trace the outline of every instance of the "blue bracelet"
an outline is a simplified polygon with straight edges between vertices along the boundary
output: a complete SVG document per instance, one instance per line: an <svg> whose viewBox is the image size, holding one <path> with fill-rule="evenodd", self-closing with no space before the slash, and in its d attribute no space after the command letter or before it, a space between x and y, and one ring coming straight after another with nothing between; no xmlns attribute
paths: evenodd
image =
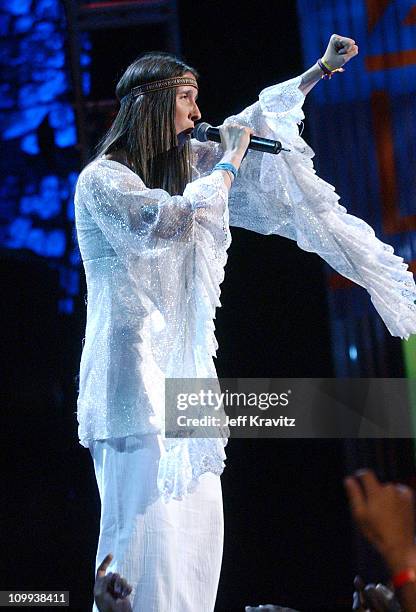
<svg viewBox="0 0 416 612"><path fill-rule="evenodd" d="M223 162L219 162L221 163L217 163L214 167L213 170L223 170L231 172L235 180L238 171L232 163Z"/></svg>

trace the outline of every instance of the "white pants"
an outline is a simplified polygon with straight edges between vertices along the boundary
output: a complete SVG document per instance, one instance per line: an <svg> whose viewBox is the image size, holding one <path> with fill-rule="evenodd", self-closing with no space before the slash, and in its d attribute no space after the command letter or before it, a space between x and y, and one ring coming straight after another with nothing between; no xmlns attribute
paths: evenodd
<svg viewBox="0 0 416 612"><path fill-rule="evenodd" d="M108 571L117 572L125 578L133 588L130 598L134 612L212 612L214 608L220 572L223 542L223 519L221 486L219 477L211 473L203 474L194 492L181 501L172 500L165 504L156 487L160 450L157 435L145 435L94 442L90 447L101 500L100 532L96 563L96 568L108 553L113 553L114 557Z"/></svg>

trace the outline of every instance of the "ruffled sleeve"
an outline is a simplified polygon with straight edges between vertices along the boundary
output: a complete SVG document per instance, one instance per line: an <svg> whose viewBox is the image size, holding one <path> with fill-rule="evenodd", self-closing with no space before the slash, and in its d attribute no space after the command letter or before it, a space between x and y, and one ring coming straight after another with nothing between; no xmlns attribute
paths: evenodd
<svg viewBox="0 0 416 612"><path fill-rule="evenodd" d="M112 290L119 293L111 299L117 303L117 311L113 308L111 326L118 324L120 341L141 343L147 333L149 338L141 358L146 364L145 375L151 378L146 389L151 388L152 420L159 430L164 430L164 378L216 377L212 359L217 347L213 321L216 307L220 305L220 284L223 280L227 249L231 240L228 221L228 193L222 172L216 172L189 183L182 196L171 196L164 190L147 188L139 177L123 165L113 161L101 159L91 163L80 175L75 196L78 238L84 262L88 259L89 241L96 243L103 239L100 253L116 256L124 266L126 280L114 279ZM162 439L158 478L158 487L165 500L172 498L180 499L192 490L201 475L206 472L221 473L224 467L224 446L226 441L220 437L212 439ZM130 376L144 376L142 372L132 371ZM134 328L137 333L127 334L126 329ZM99 310L102 305L94 304L91 309ZM138 312L136 304L141 304L142 312ZM126 430L123 435L134 433ZM143 320L150 321L144 327Z"/></svg>
<svg viewBox="0 0 416 612"><path fill-rule="evenodd" d="M369 292L372 302L392 335L407 338L416 331L416 287L412 276L402 258L395 255L392 247L377 239L372 228L362 220L347 213L333 187L317 176L312 163L313 151L299 135L298 124L305 118L302 109L304 96L300 89L301 76L261 91L257 102L239 114L227 119L252 127L257 135L280 141L290 152L282 152L278 155L264 154L250 151L243 162L238 176L232 187L229 200L230 224L264 234L277 234L296 241L300 248L318 254L339 273L363 287ZM208 155L199 154L202 164L210 159Z"/></svg>
<svg viewBox="0 0 416 612"><path fill-rule="evenodd" d="M77 186L76 199L84 205L116 253L126 263L134 256L157 256L163 248L168 249L175 242L192 242L195 237L195 225L212 232L216 238L216 226L224 211L228 197L228 191L220 173L215 173L188 184L182 196L171 196L163 189L148 189L137 175L120 163L102 159L92 163L81 173Z"/></svg>
<svg viewBox="0 0 416 612"><path fill-rule="evenodd" d="M85 169L77 183L76 202L82 203L128 271L133 286L138 284L150 295L167 321L172 336L170 344L173 350L173 337L182 338L187 327L186 336L198 335L202 345L210 355L215 355L218 345L215 338L213 321L216 306L220 306L220 285L224 278L224 268L227 258L226 252L231 242L228 214L228 191L221 172L215 172L187 184L183 196L171 196L163 189L148 189L137 175L121 164L106 160L98 160ZM185 357L190 348L183 343L172 355L172 367L176 377L198 376L197 372L191 373L189 364ZM151 278L141 270L151 260ZM166 361L167 356L165 350L159 361ZM82 232L82 224L78 222L78 235ZM184 371L179 370L182 362Z"/></svg>

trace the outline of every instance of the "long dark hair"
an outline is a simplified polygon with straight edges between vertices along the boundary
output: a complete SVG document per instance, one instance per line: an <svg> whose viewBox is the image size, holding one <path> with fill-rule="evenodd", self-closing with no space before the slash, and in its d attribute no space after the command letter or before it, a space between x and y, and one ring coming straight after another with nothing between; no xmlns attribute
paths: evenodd
<svg viewBox="0 0 416 612"><path fill-rule="evenodd" d="M198 72L176 57L162 52L148 52L140 56L127 68L116 87L116 96L121 102L120 109L112 125L96 148L96 158L122 149L126 152L128 165L140 176L148 188L163 188L172 195L182 194L186 185L191 179L191 157L189 140L179 148L175 126L176 87L145 94L135 97L126 95L135 87L150 82L182 75L186 72L191 72L198 79Z"/></svg>

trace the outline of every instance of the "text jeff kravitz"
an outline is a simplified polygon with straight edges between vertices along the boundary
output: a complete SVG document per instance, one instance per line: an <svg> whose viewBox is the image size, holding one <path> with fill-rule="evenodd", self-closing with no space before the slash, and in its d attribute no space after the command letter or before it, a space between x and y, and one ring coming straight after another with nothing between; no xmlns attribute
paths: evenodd
<svg viewBox="0 0 416 612"><path fill-rule="evenodd" d="M272 418L261 417L256 415L242 415L233 418L227 415L226 414L224 419L210 415L206 415L200 418L194 417L188 417L185 415L181 415L177 417L177 425L181 427L218 427L222 426L237 427L295 427L295 423L296 419L283 416Z"/></svg>

